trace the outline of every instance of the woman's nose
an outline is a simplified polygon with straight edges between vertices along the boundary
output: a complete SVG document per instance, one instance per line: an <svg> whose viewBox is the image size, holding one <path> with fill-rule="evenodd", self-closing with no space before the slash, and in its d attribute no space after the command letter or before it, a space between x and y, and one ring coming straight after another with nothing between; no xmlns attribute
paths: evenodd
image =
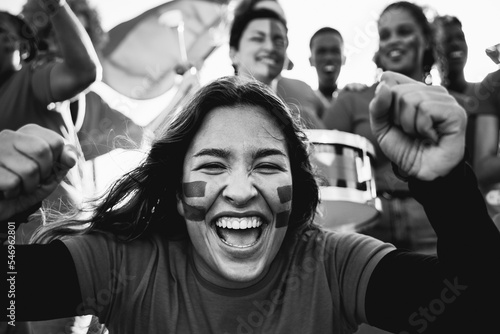
<svg viewBox="0 0 500 334"><path fill-rule="evenodd" d="M272 40L271 38L267 37L264 40L263 44L263 48L271 51L275 49L275 45Z"/></svg>
<svg viewBox="0 0 500 334"><path fill-rule="evenodd" d="M249 203L251 200L257 196L257 190L251 177L246 171L233 171L230 175L228 179L227 184L224 189L222 195L231 203L236 206L243 206Z"/></svg>

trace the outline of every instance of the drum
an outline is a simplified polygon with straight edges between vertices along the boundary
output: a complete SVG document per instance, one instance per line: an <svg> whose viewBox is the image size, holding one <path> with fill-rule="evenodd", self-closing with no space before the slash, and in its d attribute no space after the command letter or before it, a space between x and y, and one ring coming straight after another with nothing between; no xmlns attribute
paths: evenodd
<svg viewBox="0 0 500 334"><path fill-rule="evenodd" d="M373 162L375 158L375 150L372 144L365 138L355 134L334 130L305 130L305 133L312 145L311 162L320 178L320 204L316 220L317 223L330 230L357 231L360 227L374 222L379 216L382 210L381 201L377 198L374 174Z"/></svg>

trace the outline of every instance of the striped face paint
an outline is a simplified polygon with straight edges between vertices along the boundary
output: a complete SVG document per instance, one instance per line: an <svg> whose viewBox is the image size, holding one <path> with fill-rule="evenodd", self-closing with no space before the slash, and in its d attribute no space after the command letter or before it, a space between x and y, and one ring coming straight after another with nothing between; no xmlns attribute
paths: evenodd
<svg viewBox="0 0 500 334"><path fill-rule="evenodd" d="M286 203L292 200L292 185L288 185L286 186L278 187L277 190L278 195L281 203Z"/></svg>
<svg viewBox="0 0 500 334"><path fill-rule="evenodd" d="M183 198L182 203L184 210L184 214L186 219L194 221L203 221L205 217L206 213L205 208L201 206L191 205L186 202L185 198L197 198L204 197L207 183L203 181L195 181L193 182L187 182L182 184L183 194L184 200Z"/></svg>
<svg viewBox="0 0 500 334"><path fill-rule="evenodd" d="M291 209L292 193L292 185L288 185L286 186L282 186L277 188L277 193L281 204L286 205L287 209L278 213L276 217L276 228L280 228L288 225L289 217L291 212L290 207Z"/></svg>
<svg viewBox="0 0 500 334"><path fill-rule="evenodd" d="M204 197L205 195L205 191L207 183L204 181L193 181L195 182L191 182L183 183L183 195L186 197Z"/></svg>

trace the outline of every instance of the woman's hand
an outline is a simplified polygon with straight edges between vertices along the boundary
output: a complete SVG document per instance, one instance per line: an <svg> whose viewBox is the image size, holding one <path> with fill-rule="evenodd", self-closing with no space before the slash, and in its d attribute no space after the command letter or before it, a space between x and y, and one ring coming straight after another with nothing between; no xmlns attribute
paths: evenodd
<svg viewBox="0 0 500 334"><path fill-rule="evenodd" d="M463 158L465 147L465 129L467 120L465 111L447 91L442 86L429 86L394 72L384 72L374 98L370 104L370 113L372 130L377 138L382 149L389 159L399 166L402 171L410 176L429 181L449 173Z"/></svg>
<svg viewBox="0 0 500 334"><path fill-rule="evenodd" d="M75 148L70 145L65 145L63 137L52 131L34 124L29 124L16 131L6 130L0 132L0 221L6 220L16 214L24 211L46 198L56 187L70 169L76 164L77 156Z"/></svg>

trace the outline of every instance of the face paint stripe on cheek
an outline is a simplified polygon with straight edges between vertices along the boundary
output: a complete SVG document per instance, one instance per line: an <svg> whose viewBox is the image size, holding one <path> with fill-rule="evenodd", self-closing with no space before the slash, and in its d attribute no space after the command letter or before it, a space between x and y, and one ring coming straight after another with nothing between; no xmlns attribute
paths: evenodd
<svg viewBox="0 0 500 334"><path fill-rule="evenodd" d="M205 195L206 184L208 184L204 181L193 181L195 182L183 183L183 193L185 197L204 197Z"/></svg>
<svg viewBox="0 0 500 334"><path fill-rule="evenodd" d="M280 201L282 204L288 202L292 200L292 187L291 185L287 185L287 186L278 187L277 190Z"/></svg>
<svg viewBox="0 0 500 334"><path fill-rule="evenodd" d="M203 221L205 218L206 213L204 208L202 207L196 206L192 206L188 204L184 201L182 201L183 206L184 210L184 215L185 219L193 221Z"/></svg>
<svg viewBox="0 0 500 334"><path fill-rule="evenodd" d="M276 228L279 228L284 227L288 225L289 217L291 212L289 211L285 211L277 214L276 221Z"/></svg>

